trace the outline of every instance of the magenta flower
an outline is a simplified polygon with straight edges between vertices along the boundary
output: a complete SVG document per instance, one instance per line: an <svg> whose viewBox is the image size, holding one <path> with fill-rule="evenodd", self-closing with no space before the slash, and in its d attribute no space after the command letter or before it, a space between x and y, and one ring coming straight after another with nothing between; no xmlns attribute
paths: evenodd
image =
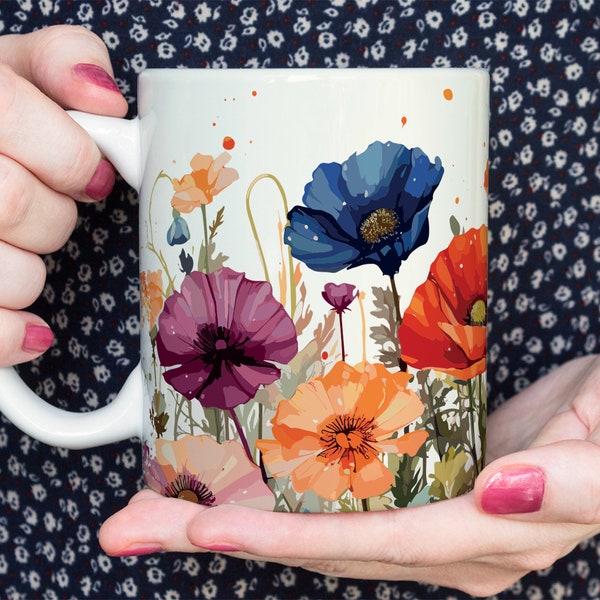
<svg viewBox="0 0 600 600"><path fill-rule="evenodd" d="M229 410L252 399L260 387L273 383L281 376L277 364L286 364L296 355L298 348L295 326L283 307L273 296L270 283L250 280L242 274L226 268L207 274L195 271L184 278L179 292L174 292L165 302L163 310L158 320L157 350L161 363L166 369L162 375L167 383L188 399L197 398L203 406Z"/></svg>
<svg viewBox="0 0 600 600"><path fill-rule="evenodd" d="M339 285L332 283L326 283L322 292L322 295L326 302L331 305L338 314L343 313L358 295L358 291L354 285L345 283Z"/></svg>
<svg viewBox="0 0 600 600"><path fill-rule="evenodd" d="M345 361L346 356L344 335L343 322L343 313L358 295L358 291L354 285L346 283L338 285L330 282L325 285L322 294L323 298L331 305L338 315L340 334L342 360Z"/></svg>

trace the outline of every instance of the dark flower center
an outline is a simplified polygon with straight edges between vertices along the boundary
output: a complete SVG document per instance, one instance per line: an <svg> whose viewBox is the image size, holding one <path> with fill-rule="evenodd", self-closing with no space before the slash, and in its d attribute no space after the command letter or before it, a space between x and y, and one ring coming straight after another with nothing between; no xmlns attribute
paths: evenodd
<svg viewBox="0 0 600 600"><path fill-rule="evenodd" d="M364 241L370 244L376 244L386 239L394 234L398 228L399 222L398 218L394 210L386 208L379 208L372 212L365 218L360 227L360 234Z"/></svg>
<svg viewBox="0 0 600 600"><path fill-rule="evenodd" d="M163 495L169 497L181 499L206 506L212 506L216 499L210 489L202 482L193 475L185 474L178 474L177 478L169 483L163 490Z"/></svg>
<svg viewBox="0 0 600 600"><path fill-rule="evenodd" d="M211 365L219 374L221 371L221 365L225 363L237 365L243 364L245 355L243 345L246 340L240 341L236 339L230 330L222 326L217 326L213 324L208 324L198 332L195 343L198 348L200 358L207 364Z"/></svg>
<svg viewBox="0 0 600 600"><path fill-rule="evenodd" d="M468 312L468 316L466 320L468 325L475 326L485 326L487 322L487 308L486 303L483 299L479 299L474 301L470 308Z"/></svg>
<svg viewBox="0 0 600 600"><path fill-rule="evenodd" d="M372 419L369 420L361 416L339 415L326 424L321 431L320 440L324 449L318 454L329 462L345 462L345 467L356 469L356 454L362 455L366 460L377 453L370 444L376 441L371 432L375 427Z"/></svg>

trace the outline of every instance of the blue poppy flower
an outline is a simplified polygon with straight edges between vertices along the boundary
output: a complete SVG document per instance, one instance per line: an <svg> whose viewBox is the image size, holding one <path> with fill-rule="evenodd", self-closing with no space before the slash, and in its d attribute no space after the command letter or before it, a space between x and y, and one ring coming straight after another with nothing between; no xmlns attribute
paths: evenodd
<svg viewBox="0 0 600 600"><path fill-rule="evenodd" d="M305 206L295 206L288 214L289 223L285 230L284 241L290 246L292 255L315 271L334 272L367 264L377 264L384 275L393 276L412 251L425 243L429 235L428 213L434 192L441 180L444 170L438 156L433 163L420 148L409 149L398 143L376 141L360 154L354 154L342 163L323 163L314 171L312 181L306 185L302 201Z"/></svg>
<svg viewBox="0 0 600 600"><path fill-rule="evenodd" d="M187 222L182 218L178 216L174 216L174 219L167 232L167 243L172 246L186 243L190 238L190 231Z"/></svg>

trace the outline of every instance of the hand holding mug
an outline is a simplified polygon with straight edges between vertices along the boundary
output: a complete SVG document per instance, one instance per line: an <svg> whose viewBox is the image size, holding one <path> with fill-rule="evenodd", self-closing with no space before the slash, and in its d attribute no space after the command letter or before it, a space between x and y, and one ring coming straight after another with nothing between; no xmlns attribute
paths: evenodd
<svg viewBox="0 0 600 600"><path fill-rule="evenodd" d="M481 472L473 492L443 502L396 511L333 515L286 515L233 506L223 506L210 509L165 498L148 489L135 495L127 507L109 519L100 530L100 541L107 554L124 556L161 551L189 552L210 550L297 566L329 575L372 579L417 581L455 588L480 597L499 593L530 571L547 568L581 542L600 532L599 485L595 472L600 456L600 357L590 356L568 362L504 404L489 417L488 452L491 463ZM168 524L161 516L170 514Z"/></svg>
<svg viewBox="0 0 600 600"><path fill-rule="evenodd" d="M106 197L114 182L114 169L102 156L92 139L68 117L63 107L116 116L124 116L127 106L114 81L107 50L99 39L83 28L56 26L25 35L5 35L0 37L0 100L2 124L0 128L0 165L3 193L0 224L0 367L31 360L47 349L53 341L52 332L40 318L25 310L41 292L45 279L45 265L38 255L54 251L65 243L75 226L77 211L74 200L93 201Z"/></svg>

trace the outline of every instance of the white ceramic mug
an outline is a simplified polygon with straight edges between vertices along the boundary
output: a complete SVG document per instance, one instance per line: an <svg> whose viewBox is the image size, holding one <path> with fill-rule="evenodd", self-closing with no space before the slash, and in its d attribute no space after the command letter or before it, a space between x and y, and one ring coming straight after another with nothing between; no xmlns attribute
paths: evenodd
<svg viewBox="0 0 600 600"><path fill-rule="evenodd" d="M0 371L0 409L18 428L47 443L72 448L90 447L135 436L142 438L145 482L159 493L209 505L236 502L270 510L324 512L393 508L440 500L470 490L484 460L486 384L488 73L473 69L301 70L148 70L139 77L139 117L132 121L72 113L140 196L141 363L112 404L88 414L69 413L51 406L33 394L10 368Z"/></svg>

